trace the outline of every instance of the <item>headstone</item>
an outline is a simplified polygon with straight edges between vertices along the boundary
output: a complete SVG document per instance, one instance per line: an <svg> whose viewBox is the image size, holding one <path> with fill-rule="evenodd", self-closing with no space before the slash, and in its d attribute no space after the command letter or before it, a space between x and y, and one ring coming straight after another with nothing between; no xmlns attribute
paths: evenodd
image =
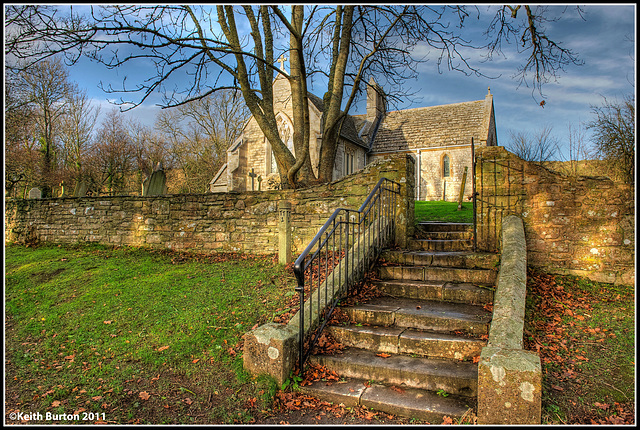
<svg viewBox="0 0 640 430"><path fill-rule="evenodd" d="M87 185L84 180L77 180L73 195L75 197L83 197L86 195L87 191Z"/></svg>
<svg viewBox="0 0 640 430"><path fill-rule="evenodd" d="M258 176L257 178L258 184L258 191L261 191L261 188L262 176Z"/></svg>
<svg viewBox="0 0 640 430"><path fill-rule="evenodd" d="M161 162L158 162L155 168L150 177L143 181L143 186L142 195L145 196L162 195L166 193L166 175L163 169Z"/></svg>
<svg viewBox="0 0 640 430"><path fill-rule="evenodd" d="M28 196L29 199L41 199L42 197L42 192L39 188L35 187L31 189L30 190Z"/></svg>
<svg viewBox="0 0 640 430"><path fill-rule="evenodd" d="M63 180L60 184L61 189L60 196L61 198L66 197L68 197L68 193L67 195L64 182Z"/></svg>

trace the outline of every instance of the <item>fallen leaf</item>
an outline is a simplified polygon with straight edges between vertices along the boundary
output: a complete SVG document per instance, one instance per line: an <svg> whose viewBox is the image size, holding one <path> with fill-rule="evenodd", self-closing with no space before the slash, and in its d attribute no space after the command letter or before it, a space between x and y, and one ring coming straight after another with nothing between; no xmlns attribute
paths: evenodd
<svg viewBox="0 0 640 430"><path fill-rule="evenodd" d="M445 425L451 425L453 424L453 420L452 418L448 416L445 416L444 415L442 424Z"/></svg>
<svg viewBox="0 0 640 430"><path fill-rule="evenodd" d="M110 320L106 321L103 321L104 324L110 324L113 322Z"/></svg>
<svg viewBox="0 0 640 430"><path fill-rule="evenodd" d="M391 357L391 355L386 353L378 353L380 354L375 354L380 357L385 358Z"/></svg>
<svg viewBox="0 0 640 430"><path fill-rule="evenodd" d="M473 363L478 363L480 360L480 356L477 356L473 357Z"/></svg>
<svg viewBox="0 0 640 430"><path fill-rule="evenodd" d="M98 401L102 399L102 396L95 396L91 398L93 399L91 400Z"/></svg>
<svg viewBox="0 0 640 430"><path fill-rule="evenodd" d="M188 405L190 405L194 402L189 398L188 397L184 399L184 402Z"/></svg>
<svg viewBox="0 0 640 430"><path fill-rule="evenodd" d="M610 404L604 403L595 402L594 405L600 409L605 410L609 409L610 408Z"/></svg>
<svg viewBox="0 0 640 430"><path fill-rule="evenodd" d="M56 400L51 403L52 408L53 407L57 407L60 406L61 402L58 400Z"/></svg>
<svg viewBox="0 0 640 430"><path fill-rule="evenodd" d="M193 362L191 363L195 364L201 359L195 359L191 361Z"/></svg>
<svg viewBox="0 0 640 430"><path fill-rule="evenodd" d="M148 400L150 398L150 394L145 391L139 393L139 397L144 400Z"/></svg>
<svg viewBox="0 0 640 430"><path fill-rule="evenodd" d="M158 347L157 351L160 352L165 350L169 348L169 346L164 346L159 348Z"/></svg>

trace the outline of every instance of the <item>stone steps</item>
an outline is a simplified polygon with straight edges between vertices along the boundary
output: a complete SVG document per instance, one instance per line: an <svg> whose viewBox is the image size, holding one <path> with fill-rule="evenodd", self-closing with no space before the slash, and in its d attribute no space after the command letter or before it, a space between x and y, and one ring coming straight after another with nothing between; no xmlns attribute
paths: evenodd
<svg viewBox="0 0 640 430"><path fill-rule="evenodd" d="M408 241L408 247L410 250L429 251L471 251L473 247L473 241L466 239L444 239L440 240L426 239L413 239Z"/></svg>
<svg viewBox="0 0 640 430"><path fill-rule="evenodd" d="M350 348L345 350L341 354L325 355L321 354L310 356L310 362L318 364L338 373L341 377L365 380L373 380L388 385L404 386L437 392L441 390L449 394L471 397L477 396L477 363L401 355L381 356L374 352L362 349Z"/></svg>
<svg viewBox="0 0 640 430"><path fill-rule="evenodd" d="M499 254L489 253L478 253L459 251L458 252L452 251L449 252L433 251L385 250L381 255L381 259L384 263L400 265L432 266L445 267L472 268L497 270L500 262L500 258Z"/></svg>
<svg viewBox="0 0 640 430"><path fill-rule="evenodd" d="M423 233L436 232L473 232L473 223L463 223L441 222L420 222L416 224L416 236Z"/></svg>
<svg viewBox="0 0 640 430"><path fill-rule="evenodd" d="M342 380L335 382L315 382L301 390L325 400L352 406L360 405L393 414L417 418L441 425L444 416L460 419L476 408L478 367L474 360L485 345L492 314L482 306L493 302L493 292L500 258L497 254L472 253L472 224L421 223L416 230L416 239L410 242L410 249L384 251L375 270L378 278L372 283L382 295L355 305L339 307L350 322L325 328L336 341L347 347L339 353L311 355L308 362L325 366L339 375Z"/></svg>
<svg viewBox="0 0 640 430"><path fill-rule="evenodd" d="M464 303L478 305L484 305L493 302L493 288L487 288L478 286L471 283L457 283L441 281L414 281L389 280L385 281L373 281L379 291L390 297L402 297L415 299L434 300L457 303Z"/></svg>
<svg viewBox="0 0 640 430"><path fill-rule="evenodd" d="M412 328L397 327L366 326L353 324L342 326L332 326L328 328L329 332L338 342L344 345L382 353L417 355L434 358L445 358L464 361L471 360L480 354L482 347L486 346L486 340L469 337L464 337L460 335Z"/></svg>
<svg viewBox="0 0 640 430"><path fill-rule="evenodd" d="M465 283L469 283L488 286L495 285L497 274L497 270L487 269L475 269L451 267L420 266L414 265L410 266L406 265L399 265L393 266L389 265L387 266L377 266L377 275L379 280L429 281L444 281Z"/></svg>
<svg viewBox="0 0 640 430"><path fill-rule="evenodd" d="M362 406L395 415L414 417L428 422L441 423L443 416L448 416L454 419L460 419L475 407L472 398L440 394L430 391L407 387L403 385L397 386L377 383L371 384L365 380L352 378L335 382L329 382L317 381L308 386L301 387L301 392L313 395L326 401L351 407Z"/></svg>
<svg viewBox="0 0 640 430"><path fill-rule="evenodd" d="M411 327L424 330L430 330L444 332L461 331L468 334L478 336L487 334L492 314L480 306L419 299L401 298L391 298L383 296L375 298L364 304L341 308L343 312L349 316L350 320L363 324L383 326L393 326L407 328Z"/></svg>

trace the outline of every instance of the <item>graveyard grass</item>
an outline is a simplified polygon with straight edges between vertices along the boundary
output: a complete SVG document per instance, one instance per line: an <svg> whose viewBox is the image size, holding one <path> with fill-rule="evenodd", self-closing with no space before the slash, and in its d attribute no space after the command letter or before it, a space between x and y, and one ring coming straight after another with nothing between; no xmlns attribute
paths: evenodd
<svg viewBox="0 0 640 430"><path fill-rule="evenodd" d="M168 252L110 248L99 246L67 247L45 246L30 248L9 245L5 247L6 357L6 410L46 413L98 412L109 423L246 423L252 420L250 404L259 410L265 407L275 393L275 383L266 378L255 380L242 368L241 336L255 325L271 321L294 293L293 278L271 257L216 256L207 257Z"/></svg>
<svg viewBox="0 0 640 430"><path fill-rule="evenodd" d="M448 222L473 223L473 202L463 202L462 208L458 211L458 202L438 201L415 201L415 222L427 222L431 221L444 222Z"/></svg>
<svg viewBox="0 0 640 430"><path fill-rule="evenodd" d="M232 255L203 256L174 252L98 246L5 246L5 412L99 413L100 420L120 424L188 424L277 423L312 424L370 423L379 419L373 413L357 421L342 408L335 416L321 404L287 398L305 404L294 411L282 406L282 394L272 379L265 377L254 378L242 368L241 336L256 325L268 322L285 310L293 295L294 281L290 270L277 264L275 258ZM599 284L577 278L532 274L528 298L525 339L529 348L540 352L543 363L543 424L631 423L634 417L634 372L635 306L633 288Z"/></svg>

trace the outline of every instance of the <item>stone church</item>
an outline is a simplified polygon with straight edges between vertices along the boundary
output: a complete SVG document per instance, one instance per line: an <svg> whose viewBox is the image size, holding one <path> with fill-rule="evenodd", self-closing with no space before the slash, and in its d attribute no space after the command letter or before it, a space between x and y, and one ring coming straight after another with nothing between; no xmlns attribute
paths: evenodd
<svg viewBox="0 0 640 430"><path fill-rule="evenodd" d="M367 164L391 154L400 153L410 153L416 162L416 200L441 200L454 201L458 199L465 166L468 170L464 194L468 198L472 193L472 137L475 146L497 146L497 139L492 94L488 93L483 100L437 106L391 111L387 111L383 90L371 79L368 86L366 114L348 116L340 136L333 173L334 181L350 174L355 174ZM279 187L279 176L269 143L262 133L254 118L249 118L240 137L229 147L226 162L210 183L210 192L244 191L273 189ZM280 136L293 153L292 130L292 114L289 82L281 73L274 80L274 101ZM311 126L310 153L312 166L317 170L320 145L322 137L320 124L323 106L322 99L309 93L310 122Z"/></svg>

